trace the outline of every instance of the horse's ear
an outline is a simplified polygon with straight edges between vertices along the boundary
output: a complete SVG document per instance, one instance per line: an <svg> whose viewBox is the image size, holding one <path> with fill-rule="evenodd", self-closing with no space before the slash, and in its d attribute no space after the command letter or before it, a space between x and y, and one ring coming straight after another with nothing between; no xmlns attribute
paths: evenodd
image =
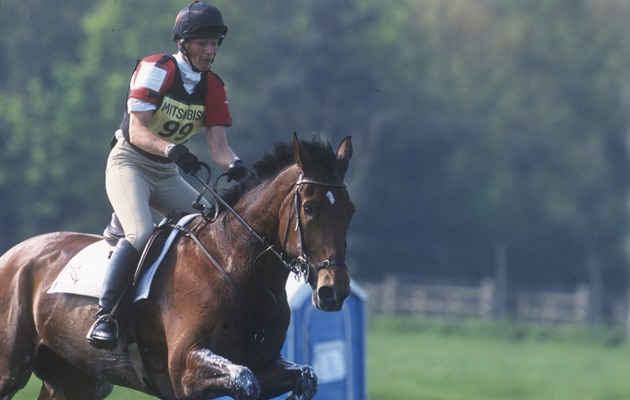
<svg viewBox="0 0 630 400"><path fill-rule="evenodd" d="M353 154L353 149L351 141L351 135L347 135L341 142L338 148L336 155L337 159L339 162L339 168L338 172L342 180L344 179L346 173L351 159Z"/></svg>
<svg viewBox="0 0 630 400"><path fill-rule="evenodd" d="M310 167L312 162L311 157L303 148L300 144L297 135L295 131L294 133L293 143L294 149L294 155L295 161L298 166L305 173Z"/></svg>
<svg viewBox="0 0 630 400"><path fill-rule="evenodd" d="M306 173L310 167L312 162L311 159L311 155L307 153L304 149L300 144L300 142L297 137L297 133L293 131L293 155L295 158L295 162L302 171L302 172Z"/></svg>

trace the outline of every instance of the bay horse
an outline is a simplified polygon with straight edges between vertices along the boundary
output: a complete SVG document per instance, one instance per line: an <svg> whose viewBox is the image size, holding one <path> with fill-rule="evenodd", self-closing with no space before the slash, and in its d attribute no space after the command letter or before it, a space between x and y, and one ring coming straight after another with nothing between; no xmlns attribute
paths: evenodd
<svg viewBox="0 0 630 400"><path fill-rule="evenodd" d="M137 342L153 387L145 386L135 371L128 346L121 338L113 351L96 350L84 339L98 306L97 299L73 294L46 293L67 262L83 248L104 238L94 235L66 232L49 233L29 239L14 247L0 258L0 399L7 400L26 385L32 372L43 381L39 399L99 400L109 396L114 385L125 386L164 399L209 399L227 395L238 400L269 399L292 391L287 399L308 400L315 395L319 381L311 367L292 363L280 356L290 319L285 287L291 269L272 252L301 261L303 278L313 287L312 304L322 311L339 311L350 292L350 279L345 260L345 241L354 207L343 182L353 151L349 135L342 140L336 152L326 140L317 135L300 141L295 134L292 142L275 143L275 152L266 154L252 166L253 176L225 191L224 198L250 227L270 245L266 249L233 213L222 211L212 223L200 215L187 225L199 227L193 236L183 235L167 254L155 276L149 298L133 304ZM215 268L211 258L224 269Z"/></svg>

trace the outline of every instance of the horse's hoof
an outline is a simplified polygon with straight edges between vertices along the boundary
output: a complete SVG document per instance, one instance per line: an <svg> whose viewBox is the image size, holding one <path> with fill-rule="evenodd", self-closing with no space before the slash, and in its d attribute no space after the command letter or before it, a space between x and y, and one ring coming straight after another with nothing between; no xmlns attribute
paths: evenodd
<svg viewBox="0 0 630 400"><path fill-rule="evenodd" d="M236 396L236 400L253 400L258 399L261 390L258 382L252 371L247 368L241 368L232 374L232 383Z"/></svg>
<svg viewBox="0 0 630 400"><path fill-rule="evenodd" d="M295 399L300 400L309 400L314 397L318 390L319 381L313 369L308 366L303 366L302 371L301 378L299 382L296 390L294 393Z"/></svg>

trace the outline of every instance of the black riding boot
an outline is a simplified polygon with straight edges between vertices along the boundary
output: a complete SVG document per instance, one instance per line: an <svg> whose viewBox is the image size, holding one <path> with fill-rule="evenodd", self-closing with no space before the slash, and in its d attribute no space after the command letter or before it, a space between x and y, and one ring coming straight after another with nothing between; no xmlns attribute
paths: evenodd
<svg viewBox="0 0 630 400"><path fill-rule="evenodd" d="M99 310L95 316L97 320L88 333L87 338L88 342L93 346L100 349L112 350L117 346L118 328L117 324L110 314L127 286L132 281L140 256L137 250L127 240L120 240L117 246L114 250L111 256L103 283L101 296L99 302Z"/></svg>

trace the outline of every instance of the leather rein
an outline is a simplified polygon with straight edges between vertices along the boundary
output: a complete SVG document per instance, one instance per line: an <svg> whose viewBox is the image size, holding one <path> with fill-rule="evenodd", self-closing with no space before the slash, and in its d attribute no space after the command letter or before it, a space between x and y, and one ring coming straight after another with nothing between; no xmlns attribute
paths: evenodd
<svg viewBox="0 0 630 400"><path fill-rule="evenodd" d="M306 253L305 239L302 230L300 214L301 201L299 193L299 189L302 185L309 184L335 188L344 188L348 185L344 182L325 182L314 180L304 179L302 173L296 184L292 200L293 206L289 208L295 210L296 216L296 225L295 229L298 233L298 245L300 254L296 259L286 260L284 252L279 253L274 249L274 245L269 245L264 238L257 234L243 218L219 196L216 190L216 180L214 189L194 172L190 174L202 183L204 189L200 195L200 198L207 189L214 196L216 209L215 220L218 213L218 206L217 202L224 206L249 232L253 236L262 243L265 249L259 254L254 262L254 269L259 258L264 254L269 252L279 259L283 266L295 274L298 282L302 276L309 283L311 268L316 272L332 265L343 265L347 267L346 258L336 258L313 264ZM179 225L171 225L171 227L184 233L193 240L207 257L234 289L245 309L251 324L256 332L254 338L256 342L262 343L270 329L279 322L287 304L286 298L279 304L269 289L265 287L273 299L276 305L273 315L264 328L260 330L256 323L253 314L246 301L244 296L236 284L225 270L208 251L198 238L195 232L199 225L191 230ZM285 249L290 223L292 210L290 212L281 249ZM201 162L202 166L207 169L210 176L210 168L208 164ZM206 218L206 215L202 213L205 221L213 221ZM226 173L217 176L217 181ZM262 283L256 274L258 280Z"/></svg>

